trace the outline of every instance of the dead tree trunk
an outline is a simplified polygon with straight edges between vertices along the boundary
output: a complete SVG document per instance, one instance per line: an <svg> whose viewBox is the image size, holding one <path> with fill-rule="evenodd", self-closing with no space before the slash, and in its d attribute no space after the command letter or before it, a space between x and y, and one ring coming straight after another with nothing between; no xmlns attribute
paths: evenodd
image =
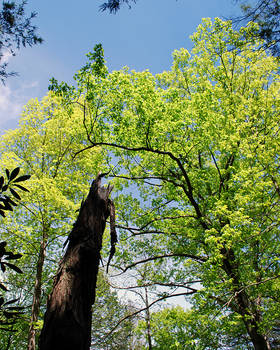
<svg viewBox="0 0 280 350"><path fill-rule="evenodd" d="M44 318L44 323L39 342L39 350L89 350L91 341L91 323L92 313L91 309L94 302L97 275L100 258L100 252L102 245L102 238L108 216L112 210L113 204L109 198L112 187L105 188L100 186L102 175L99 174L92 184L88 196L85 201L81 206L77 220L68 238L68 244L67 249L59 267L54 283L53 289L47 304L47 309Z"/></svg>

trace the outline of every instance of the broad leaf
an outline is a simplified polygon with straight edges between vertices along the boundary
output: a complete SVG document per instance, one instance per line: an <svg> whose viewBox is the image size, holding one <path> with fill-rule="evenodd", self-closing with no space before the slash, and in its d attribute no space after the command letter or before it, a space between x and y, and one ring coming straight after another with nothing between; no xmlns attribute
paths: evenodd
<svg viewBox="0 0 280 350"><path fill-rule="evenodd" d="M10 181L14 180L17 176L19 174L20 168L21 167L16 167L18 168L13 169L10 175Z"/></svg>
<svg viewBox="0 0 280 350"><path fill-rule="evenodd" d="M19 195L14 189L10 188L10 190L13 196L18 199L21 200L21 197Z"/></svg>
<svg viewBox="0 0 280 350"><path fill-rule="evenodd" d="M30 179L31 175L23 175L19 177L14 180L13 183L15 183L25 181L29 179Z"/></svg>
<svg viewBox="0 0 280 350"><path fill-rule="evenodd" d="M17 272L22 274L23 272L20 268L13 264L5 262L4 264L12 269Z"/></svg>

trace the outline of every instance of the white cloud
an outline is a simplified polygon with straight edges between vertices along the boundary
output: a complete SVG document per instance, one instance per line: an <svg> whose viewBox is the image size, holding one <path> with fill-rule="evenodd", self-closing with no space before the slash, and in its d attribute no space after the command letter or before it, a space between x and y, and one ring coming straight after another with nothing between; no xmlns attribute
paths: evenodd
<svg viewBox="0 0 280 350"><path fill-rule="evenodd" d="M0 86L0 125L10 119L15 119L19 117L20 111L22 107L22 102L18 95L9 88L11 87L5 86Z"/></svg>
<svg viewBox="0 0 280 350"><path fill-rule="evenodd" d="M24 83L16 89L12 89L9 85L0 85L0 132L15 127L20 116L23 107L28 101L30 99L34 96L34 89L36 90L37 86L38 86L37 82L28 83L28 84Z"/></svg>
<svg viewBox="0 0 280 350"><path fill-rule="evenodd" d="M37 81L32 81L20 80L20 76L15 78L7 78L4 86L0 81L0 134L4 132L5 130L16 127L23 107L30 99L37 95L38 91L38 85L39 85ZM9 63L9 62L13 56L7 49L0 58L0 63Z"/></svg>

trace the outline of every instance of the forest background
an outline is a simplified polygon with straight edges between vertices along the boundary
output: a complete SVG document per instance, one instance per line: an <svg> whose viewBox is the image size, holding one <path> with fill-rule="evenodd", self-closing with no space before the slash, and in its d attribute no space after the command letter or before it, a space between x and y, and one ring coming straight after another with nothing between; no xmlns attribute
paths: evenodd
<svg viewBox="0 0 280 350"><path fill-rule="evenodd" d="M238 298L241 295L246 309L252 307L250 311L252 319L256 317L256 324L252 326L255 331L259 327L267 327L265 319L263 324L259 324L260 321L258 311L255 310L256 305L263 305L271 318L272 313L277 322L277 314L269 304L262 304L259 300L255 306L250 305L255 297L251 295L246 306L246 294L243 289L249 288L250 284L257 285L263 283L264 275L272 267L274 275L266 275L266 279L270 281L277 276L277 245L274 245L277 239L277 208L279 203L274 201L274 193L278 189L278 169L273 163L277 161L277 140L275 142L270 138L277 132L277 120L275 119L275 109L277 106L274 99L277 96L277 77L274 72L277 71L277 64L263 56L251 56L243 57L250 62L250 70L252 70L252 77L259 81L260 85L251 85L247 81L243 88L243 95L248 88L248 101L254 104L246 105L249 114L257 112L253 109L258 106L258 115L263 117L256 123L254 119L246 121L251 128L256 128L257 134L246 133L246 127L242 126L242 120L239 120L238 133L235 136L229 121L224 124L223 118L226 114L229 119L230 114L226 107L237 106L239 103L222 94L218 87L220 80L215 70L218 62L213 61L213 66L207 60L207 54L199 43L199 35L201 39L205 35L205 42L209 41L208 50L215 49L215 43L221 43L230 37L229 45L238 46L238 38L231 34L230 29L219 21L212 28L209 22L204 22L204 27L200 27L200 35L198 31L196 38L194 35L193 41L196 47L194 54L201 58L201 62L188 61L188 53L183 50L174 53L175 64L171 72L157 77L162 88L171 88L171 95L166 97L173 112L178 108L186 108L181 111L191 110L193 114L199 104L198 110L204 110L203 101L195 101L192 107L187 105L178 107L176 96L172 94L172 84L177 92L185 88L180 84L180 69L187 74L184 70L185 65L196 66L198 75L203 64L209 68L208 73L210 74L208 83L217 80L217 91L214 95L217 101L213 111L222 108L224 116L218 117L217 114L211 123L211 116L200 125L203 119L199 121L198 118L192 128L198 127L199 131L191 141L182 127L183 134L175 134L176 121L171 119L170 129L159 129L159 134L155 134L151 123L155 121L153 113L148 116L145 111L151 102L165 114L156 91L153 91L153 80L149 73L132 73L131 90L127 90L129 84L125 72L116 72L107 77L108 73L101 61L101 68L95 65L96 60L103 56L96 46L95 54L87 56L91 63L85 66L76 77L79 90L75 91L66 85L57 86L56 81L53 80L52 88L64 96L61 102L53 97L44 99L41 103L35 100L26 106L20 128L3 136L2 163L5 168L21 165L26 170L36 175L36 179L30 180L32 190L30 194L26 194L24 203L25 209L15 211L14 219L11 215L6 221L4 230L8 238L12 232L13 236L19 237L24 226L25 244L32 245L38 250L37 271L40 262L41 249L48 247L45 275L46 279L58 260L51 258L59 246L64 242L58 238L68 232L75 217L75 210L93 174L92 168L104 167L108 169L119 156L122 162L116 164L113 173L117 179L124 169L128 171L127 176L135 179L138 189L134 188L129 196L124 188L128 186L126 181L115 180L117 194L124 190L123 194L118 195L120 213L119 216L123 225L130 226L129 230L132 237L139 234L164 234L164 229L159 223L154 225L153 222L160 220L157 217L147 217L147 213L158 211L160 207L165 212L165 220L172 217L178 218L189 217L185 224L194 231L191 235L195 242L201 234L190 218L198 220L203 229L207 231L206 245L210 246L202 253L204 248L195 247L187 241L181 241L190 250L187 252L174 247L171 239L167 241L155 238L150 247L145 240L142 242L137 239L132 244L135 251L141 251L141 245L145 244L146 251L138 256L147 260L153 253L160 255L164 249L165 256L173 256L180 259L175 259L175 265L167 265L167 276L163 276L158 270L157 276L160 285L168 287L167 282L172 277L178 282L174 282L172 294L177 287L187 288L188 292L184 294L192 294L200 289L200 283L207 285L204 296L207 299L211 283L214 283L215 276L205 275L205 268L209 269L209 266L221 266L225 273L234 281L225 281L222 288L225 288L229 282L229 289L226 299L221 298L219 302L219 287L214 291L216 302L222 304L226 302L228 309L244 318L245 327L251 338L254 338L253 332L249 330L253 323L248 320L239 308L241 301ZM167 346L175 346L174 348L185 348L181 346L195 346L196 341L203 348L221 348L231 342L234 348L250 348L250 343L243 329L239 327L240 320L229 314L229 311L221 311L222 318L217 317L218 323L210 322L214 328L209 330L209 320L198 319L196 315L186 314L182 309L172 309L175 328L172 336L172 343ZM256 203L262 203L263 207L260 210L272 210L265 219L263 215L260 224L263 226L258 228L267 234L262 238L267 240L265 248L262 246L264 240L257 238L251 248L234 247L234 239L237 240L245 225L248 225L246 234L252 238L249 233L256 230L256 226L249 229L251 222L250 215L255 218L260 215L259 212L252 209L249 214L242 211L241 207L249 205L248 199L242 202L240 195L244 195L243 190L237 190L232 187L234 183L242 183L249 175L247 186L255 184L261 179L259 186L267 189L267 198L256 196ZM78 126L73 128L78 118L79 111L74 108L69 110L67 106L79 101L78 96L86 97L83 103L91 112L95 110L98 113L100 106L91 101L94 97L102 95L102 89L108 88L108 84L113 84L110 98L116 102L112 103L110 99L105 100L101 107L113 111L111 126L114 128L110 131L105 121L99 121L97 130L95 122L88 114L84 114L83 131L77 132ZM152 331L153 317L157 317L155 314L144 313L146 322L141 331L141 322L139 323L139 334L144 334L144 338L138 339L131 337L132 322L123 327L121 337L129 336L136 343L128 346L142 347L141 343L146 335L147 348L165 348L168 339L164 339L171 330L166 330L165 334L155 334L152 342L151 330ZM256 276L244 287L242 277L232 272L240 262L243 265L242 259L247 259L250 267L250 258L247 258L253 248L253 256L257 257L257 262L253 262ZM141 296L144 306L155 297L148 294L155 293L155 290L150 291L151 283L149 269L134 269L134 273L138 273L137 283L144 285L144 294L135 290ZM125 305L118 304L117 296L109 290L108 283L106 289L107 296L111 294L117 310L122 310L125 315L129 311L136 314L137 306L126 302ZM131 263L131 267L133 267L134 251L123 247L118 258L119 266L122 266L120 262ZM140 155L140 158L134 158L130 151L145 151L163 155L163 159L155 158L160 163L150 164L150 156ZM136 107L136 115L142 117L141 126L137 118L134 121L130 113L134 111L134 107L130 106L130 97L144 98L145 108L141 104ZM116 82L120 91L123 89L125 102L123 102L128 109L121 122L118 115L123 108L119 105L119 95L113 91ZM269 144L266 156L259 159L259 164L250 163L252 158L261 156L255 152L258 147L263 148L263 141L260 136L268 137L264 143ZM94 149L94 146L108 145L108 141L112 136L111 145L124 150L123 156L118 151L114 154L108 153L99 148ZM26 256L20 261L26 269L30 268L30 277L36 263L32 259L36 260L36 253L30 253L30 259ZM198 84L202 91L194 87L187 93L196 92L199 97L208 91L207 83L203 78L200 82L190 81L191 84ZM225 134L222 144L216 138L222 135L210 128L214 120L222 123ZM12 284L16 291L20 287L25 298L25 305L32 302L27 300L30 296L26 289L32 290L32 287L22 286L20 277L17 284L13 282ZM194 148L199 159L189 162L186 155L180 153L178 147L186 152L185 146L190 147L189 152ZM181 283L183 276L178 274L178 269L184 267L192 277L197 276L197 281L184 281ZM215 184L218 186L218 207L215 213L207 196L216 196ZM203 293L200 293L201 300L196 301L201 309L213 317L213 309L218 305L209 305L204 310L201 301L203 299ZM180 192L174 191L177 186L182 189L195 212L194 214L182 198ZM240 156L236 156L239 152L240 140L238 140L238 133L242 130L248 139L240 148ZM134 124L134 130L139 129L140 126L146 129L146 135L129 135ZM112 338L114 345L106 344L110 348L123 348L124 338L116 345L116 332ZM258 102L258 98L263 102L266 101L270 114L263 116L263 112ZM82 146L87 147L87 141L92 148L93 153L88 152L80 158L79 152ZM154 324L154 327L162 321L165 322L162 328L167 327L166 323L170 315L158 314L159 319ZM258 70L254 65L256 62L254 57L257 57L267 64L267 71L264 66ZM228 193L235 193L235 202L232 202L230 208L225 203L229 200ZM227 339L229 327L237 326L233 338ZM174 186L174 189L163 186L163 191L155 189L162 186L158 181L166 182ZM95 75L99 85L95 85L95 82L88 84L88 74ZM235 174L238 169L241 177L234 178L235 182L231 183L229 173ZM194 323L203 325L203 337L195 329ZM235 70L231 71L231 83L238 84ZM232 57L227 57L226 66L235 62L234 50ZM196 149L197 144L200 144L200 137L204 133L205 145ZM166 298L167 294L161 289L157 291L157 297ZM211 186L204 177L208 173L214 179ZM275 289L269 297L277 298L277 283L272 286ZM5 339L5 346L20 346L12 345L11 336ZM213 30L213 43L206 34L207 30ZM166 141L171 144L166 148L162 145L162 137L167 137ZM177 227L174 223L169 228L168 235L174 235L173 229ZM151 185L154 199L149 198L149 190L146 184ZM190 263L190 259L206 266L201 271L199 265ZM231 306L231 299L237 296L237 305ZM36 224L36 228L31 226L34 225L34 217L39 218L40 225ZM40 328L40 323L36 319L33 325L35 329ZM200 168L199 170L188 170L190 173L185 173L186 167ZM249 76L242 71L245 66L241 64L241 71L246 80ZM239 94L232 85L232 97ZM262 94L269 89L270 100ZM74 153L78 152L75 162L70 161ZM26 331L27 324L21 323L22 332ZM138 96L138 83L142 90L142 96ZM184 135L186 144L181 144L180 138ZM71 176L71 187L65 180ZM130 209L126 213L124 209L129 202ZM220 58L226 51L216 52ZM154 267L162 267L162 259ZM155 232L143 229L152 226ZM234 248L238 248L234 254L238 252L238 258L233 255ZM185 329L181 330L177 327L184 323ZM46 285L43 297L46 297L48 287ZM142 196L144 202L138 202L137 198ZM134 221L138 228L128 225ZM177 208L169 203L175 200ZM202 281L199 278L200 274L207 279ZM188 258L184 264L180 257ZM191 332L187 324L193 323ZM71 123L66 116L71 113ZM19 334L17 341L22 341L22 336ZM226 94L228 86L222 86ZM271 126L268 132L266 128L269 123ZM265 171L263 180L260 172ZM251 96L250 91L254 91L256 95ZM141 217L137 219L134 214L137 213ZM266 266L263 259L269 259ZM236 294L230 296L230 289ZM199 176L205 179L200 183ZM263 88L264 84L269 84L266 89ZM254 144L256 148L254 150L250 148ZM244 152L250 150L250 156ZM127 135L119 130L126 130ZM224 191L224 198L219 198ZM100 282L107 283L106 278ZM213 146L211 142L219 142ZM237 157L236 165L232 165ZM165 167L170 174L164 172ZM261 292L267 297L265 290ZM237 122L235 117L231 122ZM224 245L226 239L230 241ZM179 338L183 331L183 338ZM222 104L218 107L221 98ZM163 172L159 173L160 166ZM18 239L15 239L14 248ZM164 158L169 157L170 162ZM218 231L222 236L217 236ZM213 281L207 286L208 281ZM242 161L245 155L246 161ZM189 175L192 182L189 183ZM145 205L145 199L149 205ZM27 243L26 235L29 235ZM269 241L270 243L269 249L267 247ZM217 248L221 252L217 254ZM223 81L228 77L224 76ZM209 165L211 162L214 168ZM255 174L253 169L258 171ZM87 103L91 103L89 108ZM127 238L123 236L125 242ZM176 141L173 136L176 135ZM201 192L198 189L201 186Z"/></svg>

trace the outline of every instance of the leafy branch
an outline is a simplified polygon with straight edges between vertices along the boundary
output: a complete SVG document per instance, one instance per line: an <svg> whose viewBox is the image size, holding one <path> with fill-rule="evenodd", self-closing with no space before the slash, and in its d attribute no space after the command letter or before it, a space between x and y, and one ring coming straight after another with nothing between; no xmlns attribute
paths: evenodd
<svg viewBox="0 0 280 350"><path fill-rule="evenodd" d="M2 204L0 203L0 215L4 217L5 217L5 211L11 211L13 210L13 206L17 206L17 203L12 199L10 195L2 194L5 192L9 191L13 198L17 200L21 200L21 198L17 191L19 189L23 191L28 192L28 189L18 183L28 180L30 177L30 175L26 175L18 176L20 171L20 170L19 166L10 172L9 169L5 169L6 180L3 175L0 178L0 201Z"/></svg>
<svg viewBox="0 0 280 350"><path fill-rule="evenodd" d="M20 168L19 166L11 171L8 169L5 170L5 176L0 176L0 215L5 217L5 211L13 211L13 207L17 206L16 201L21 200L21 198L17 191L19 190L27 192L29 190L19 183L29 179L31 175L23 175L19 176ZM15 324L17 319L20 315L23 308L19 306L10 306L18 301L18 299L14 299L5 302L4 296L0 296L0 329L12 332L15 331L12 326ZM14 253L6 250L7 242L5 241L0 242L0 267L2 272L5 273L7 268L9 268L18 273L23 273L22 270L10 261L19 259L23 256L18 253ZM7 287L0 281L0 289L5 292L8 291ZM2 194L9 191L9 194Z"/></svg>
<svg viewBox="0 0 280 350"><path fill-rule="evenodd" d="M25 17L25 7L28 1L24 0L18 4L14 1L3 1L0 12L0 80L4 83L6 78L17 75L17 72L7 72L7 62L4 62L3 58L6 53L15 56L17 50L21 47L31 46L42 43L43 39L36 34L37 29L36 26L32 25L32 20L36 17L36 13L32 12L29 17Z"/></svg>

